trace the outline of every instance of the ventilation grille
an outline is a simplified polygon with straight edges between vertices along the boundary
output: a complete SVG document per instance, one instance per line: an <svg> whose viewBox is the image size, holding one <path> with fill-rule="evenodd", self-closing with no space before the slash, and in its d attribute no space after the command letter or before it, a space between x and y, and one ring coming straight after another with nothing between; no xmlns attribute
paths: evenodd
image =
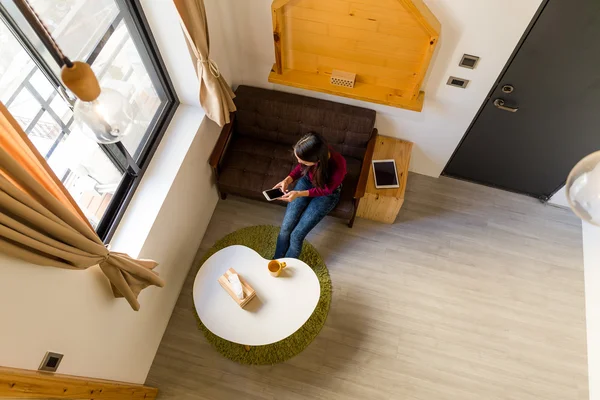
<svg viewBox="0 0 600 400"><path fill-rule="evenodd" d="M330 81L332 85L350 88L354 88L356 78L356 74L348 72L333 70Z"/></svg>

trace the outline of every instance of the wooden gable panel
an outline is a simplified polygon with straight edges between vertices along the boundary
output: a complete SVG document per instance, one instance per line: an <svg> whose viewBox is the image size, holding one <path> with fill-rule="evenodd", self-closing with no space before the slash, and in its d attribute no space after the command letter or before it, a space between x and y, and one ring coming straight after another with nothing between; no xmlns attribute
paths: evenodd
<svg viewBox="0 0 600 400"><path fill-rule="evenodd" d="M350 9L350 3L345 0L295 0L292 5L290 2L289 6L307 8L311 9L343 14L348 14Z"/></svg>
<svg viewBox="0 0 600 400"><path fill-rule="evenodd" d="M339 93L344 96L358 98L372 92L379 103L396 102L396 106L412 109L420 109L423 97L419 90L438 37L431 36L427 29L432 28L414 15L417 9L413 2L421 0L291 0L281 8L273 10L277 61L273 71L282 77L269 76L270 81L280 83L289 79L299 79L303 82L288 83L293 86L306 88L312 85L324 85L328 87L316 87L312 89L330 93L340 89L328 83L333 70L338 70L355 73L357 86ZM410 100L418 103L408 107ZM348 95L354 90L355 96Z"/></svg>
<svg viewBox="0 0 600 400"><path fill-rule="evenodd" d="M376 1L377 5L386 9L391 10L404 10L403 6L399 0L380 0ZM376 2L370 0L351 0L350 2L353 4L363 4L368 6L372 5Z"/></svg>
<svg viewBox="0 0 600 400"><path fill-rule="evenodd" d="M366 30L377 31L378 27L377 21L373 21L366 18L350 16L350 14L332 13L325 11L295 6L285 7L284 16L311 21L343 26Z"/></svg>
<svg viewBox="0 0 600 400"><path fill-rule="evenodd" d="M358 42L364 42L376 46L372 48L382 49L389 54L393 55L415 53L418 55L423 55L429 38L421 31L417 30L410 32L404 31L405 35L404 37L392 34L387 34L378 32L366 31L335 25L329 25L328 32L328 36L335 38L340 38L356 40ZM416 36L420 40L413 40Z"/></svg>
<svg viewBox="0 0 600 400"><path fill-rule="evenodd" d="M383 7L377 2L372 2L368 4L364 3L352 3L350 9L350 14L359 18L365 18L377 21L383 21L391 23L404 24L408 24L416 26L420 25L418 21L403 8L396 10L391 10L388 8Z"/></svg>
<svg viewBox="0 0 600 400"><path fill-rule="evenodd" d="M323 35L329 35L329 26L327 23L310 21L301 19L293 18L287 15L285 21L286 30L289 34L291 30L309 33Z"/></svg>
<svg viewBox="0 0 600 400"><path fill-rule="evenodd" d="M420 57L410 57L398 58L393 54L368 50L357 51L358 46L358 42L349 39L331 38L323 35L313 34L301 31L294 31L286 33L286 38L295 37L293 41L286 42L286 54L290 51L301 52L305 54L310 54L342 60L367 64L373 66L387 67L391 69L406 70L416 71L421 63ZM294 68L290 64L287 68Z"/></svg>

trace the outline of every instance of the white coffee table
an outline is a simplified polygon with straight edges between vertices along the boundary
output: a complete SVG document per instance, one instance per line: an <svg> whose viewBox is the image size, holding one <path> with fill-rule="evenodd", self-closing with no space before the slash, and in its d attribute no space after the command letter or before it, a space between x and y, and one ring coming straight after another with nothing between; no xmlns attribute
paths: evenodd
<svg viewBox="0 0 600 400"><path fill-rule="evenodd" d="M194 282L193 295L195 306L200 320L212 333L226 340L248 346L266 345L285 339L302 327L314 311L320 296L320 286L317 276L309 266L300 260L288 258L280 259L288 264L279 278L271 276L267 267L268 262L253 250L245 246L235 245L221 250L210 257L199 270ZM233 268L256 290L256 296L242 309L218 283L218 279L228 268Z"/></svg>

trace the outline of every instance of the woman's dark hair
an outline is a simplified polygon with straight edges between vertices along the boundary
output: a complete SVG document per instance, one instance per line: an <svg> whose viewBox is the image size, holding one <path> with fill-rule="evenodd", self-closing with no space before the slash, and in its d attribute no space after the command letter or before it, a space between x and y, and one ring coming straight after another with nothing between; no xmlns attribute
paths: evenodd
<svg viewBox="0 0 600 400"><path fill-rule="evenodd" d="M303 173L305 176L310 170L314 171L313 176L315 186L322 188L328 182L329 174L328 167L329 151L329 147L325 139L319 133L309 133L299 140L294 147L294 151L297 157L304 161L317 163L313 166L304 168Z"/></svg>

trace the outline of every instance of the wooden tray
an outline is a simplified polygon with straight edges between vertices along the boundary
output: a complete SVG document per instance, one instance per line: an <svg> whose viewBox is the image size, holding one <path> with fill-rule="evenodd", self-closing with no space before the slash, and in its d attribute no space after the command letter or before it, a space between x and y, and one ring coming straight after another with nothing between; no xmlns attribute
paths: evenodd
<svg viewBox="0 0 600 400"><path fill-rule="evenodd" d="M256 296L255 290L244 280L242 276L238 274L243 290L245 296L243 299L239 299L231 287L231 285L228 279L229 275L236 274L238 273L232 268L229 268L224 274L219 277L218 281L221 285L238 305L243 308Z"/></svg>

